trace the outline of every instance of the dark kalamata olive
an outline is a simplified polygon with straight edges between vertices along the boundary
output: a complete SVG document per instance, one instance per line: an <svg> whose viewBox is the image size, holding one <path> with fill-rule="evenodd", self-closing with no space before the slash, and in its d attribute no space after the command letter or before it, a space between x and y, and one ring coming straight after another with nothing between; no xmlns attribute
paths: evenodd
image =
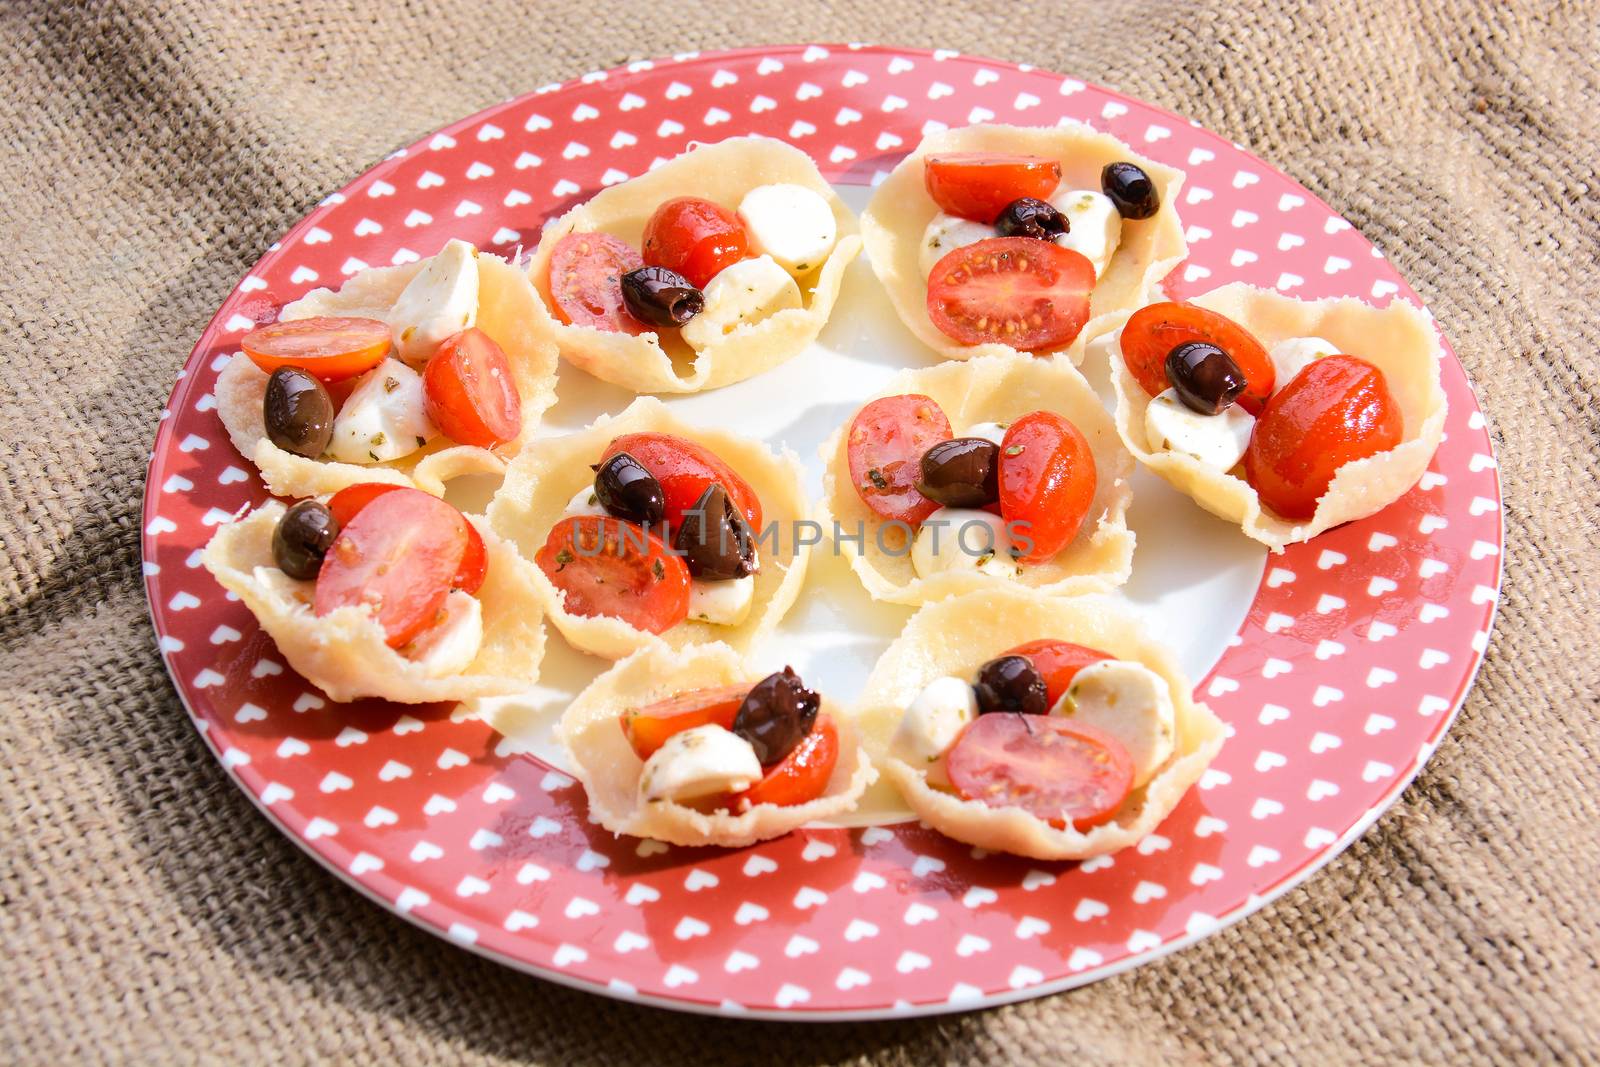
<svg viewBox="0 0 1600 1067"><path fill-rule="evenodd" d="M960 437L936 443L923 454L920 464L921 476L916 483L916 489L926 497L942 505L963 508L979 508L998 500L998 484L999 448L992 440L974 437Z"/></svg>
<svg viewBox="0 0 1600 1067"><path fill-rule="evenodd" d="M1168 355L1164 365L1167 378L1186 407L1205 415L1216 415L1227 409L1248 386L1248 379L1234 360L1221 348L1206 342L1188 342L1175 347Z"/></svg>
<svg viewBox="0 0 1600 1067"><path fill-rule="evenodd" d="M1021 655L1006 655L987 662L980 668L974 690L980 714L995 712L1021 712L1029 714L1046 714L1049 710L1046 685L1041 675L1030 660Z"/></svg>
<svg viewBox="0 0 1600 1067"><path fill-rule="evenodd" d="M674 548L681 554L692 577L709 581L732 580L755 573L755 546L746 521L722 487L714 483L704 490L693 506L684 511L674 539Z"/></svg>
<svg viewBox="0 0 1600 1067"><path fill-rule="evenodd" d="M610 514L616 517L648 526L662 522L665 515L665 496L661 485L654 475L629 453L620 451L592 469L596 471L594 487L599 504Z"/></svg>
<svg viewBox="0 0 1600 1067"><path fill-rule="evenodd" d="M732 732L750 743L762 765L770 766L781 761L810 733L820 707L820 696L814 691L807 689L791 667L787 667L781 672L771 674L756 684L745 698L735 716Z"/></svg>
<svg viewBox="0 0 1600 1067"><path fill-rule="evenodd" d="M1103 168L1101 178L1103 192L1115 205L1122 218L1135 220L1146 219L1156 214L1160 206L1160 198L1154 182L1142 168L1130 162L1112 162Z"/></svg>
<svg viewBox="0 0 1600 1067"><path fill-rule="evenodd" d="M299 367L283 366L273 371L268 381L263 404L263 415L267 436L277 447L299 456L316 458L326 450L331 440L336 411L331 395L319 379Z"/></svg>
<svg viewBox="0 0 1600 1067"><path fill-rule="evenodd" d="M311 580L317 577L325 555L339 534L340 525L328 507L314 500L303 500L290 507L280 520L274 532L272 550L275 563L283 572L296 579Z"/></svg>
<svg viewBox="0 0 1600 1067"><path fill-rule="evenodd" d="M1032 197L1021 197L1009 203L994 222L1001 237L1025 237L1046 240L1053 240L1069 232L1070 224L1066 216L1049 203Z"/></svg>
<svg viewBox="0 0 1600 1067"><path fill-rule="evenodd" d="M675 271L659 266L646 266L624 273L620 279L625 308L630 315L644 324L657 327L681 327L704 309L704 294L687 279Z"/></svg>

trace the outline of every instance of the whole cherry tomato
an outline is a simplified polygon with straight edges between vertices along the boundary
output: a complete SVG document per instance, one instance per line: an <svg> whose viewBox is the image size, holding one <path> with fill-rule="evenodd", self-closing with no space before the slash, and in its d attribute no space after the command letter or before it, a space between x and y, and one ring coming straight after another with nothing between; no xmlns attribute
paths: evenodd
<svg viewBox="0 0 1600 1067"><path fill-rule="evenodd" d="M521 399L505 352L488 334L474 326L445 340L429 361L424 373L425 406L429 416L446 436L461 444L489 448L514 440L522 431Z"/></svg>
<svg viewBox="0 0 1600 1067"><path fill-rule="evenodd" d="M676 531L686 510L694 507L703 491L713 483L719 483L746 519L753 536L760 536L763 515L759 498L748 482L705 446L682 436L652 432L640 432L612 439L601 458L601 463L622 451L630 454L660 482L665 499L665 520L670 531Z"/></svg>
<svg viewBox="0 0 1600 1067"><path fill-rule="evenodd" d="M750 241L745 225L736 213L709 200L686 196L669 200L659 206L645 227L643 238L643 258L646 265L665 267L682 275L702 290L715 275L728 266L750 256Z"/></svg>
<svg viewBox="0 0 1600 1067"><path fill-rule="evenodd" d="M794 806L816 799L824 793L832 776L839 754L839 741L836 727L829 716L819 714L810 731L782 760L766 771L762 779L743 792L735 795L728 806L733 812L740 812L759 804Z"/></svg>
<svg viewBox="0 0 1600 1067"><path fill-rule="evenodd" d="M1085 520L1095 495L1097 475L1093 454L1083 434L1065 417L1050 411L1034 411L1019 418L1007 428L1000 450L999 484L1001 513L1022 548L1026 546L1025 536L1033 545L1022 558L1033 563L1051 558L1074 539Z"/></svg>

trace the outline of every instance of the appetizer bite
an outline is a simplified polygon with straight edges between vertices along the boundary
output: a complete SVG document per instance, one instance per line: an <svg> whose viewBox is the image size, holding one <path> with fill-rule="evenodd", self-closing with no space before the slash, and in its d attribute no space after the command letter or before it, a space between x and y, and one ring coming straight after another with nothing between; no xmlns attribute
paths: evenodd
<svg viewBox="0 0 1600 1067"><path fill-rule="evenodd" d="M639 392L693 392L738 382L778 366L815 339L829 317L847 266L861 248L855 219L803 151L771 138L749 136L698 147L643 175L603 190L547 227L530 267L541 298L538 310L542 330L556 342L563 357L593 375Z"/></svg>
<svg viewBox="0 0 1600 1067"><path fill-rule="evenodd" d="M1080 859L1124 849L1155 829L1203 773L1222 746L1225 727L1205 705L1191 700L1191 686L1167 651L1143 633L1132 616L1097 598L1062 600L1019 590L994 590L953 597L921 608L869 675L856 719L878 763L917 815L935 829L964 843L1041 859Z"/></svg>
<svg viewBox="0 0 1600 1067"><path fill-rule="evenodd" d="M588 796L592 817L612 832L684 845L744 846L850 810L876 775L845 719L788 668L762 677L730 647L714 642L675 652L658 643L618 662L583 691L564 714L557 730Z"/></svg>
<svg viewBox="0 0 1600 1067"><path fill-rule="evenodd" d="M217 410L237 450L258 467L270 492L281 497L324 495L363 481L413 486L441 496L444 481L467 473L500 473L555 398L556 350L532 330L536 297L523 271L462 241L452 240L435 256L405 266L363 269L337 291L319 289L284 307L277 321L252 330L219 375L216 390Z"/></svg>
<svg viewBox="0 0 1600 1067"><path fill-rule="evenodd" d="M1135 539L1125 522L1133 462L1118 440L1110 417L1084 378L1068 362L1043 360L1012 353L904 373L824 444L824 527L829 527L873 598L914 605L979 588L1020 585L1058 596L1106 591L1128 580Z"/></svg>
<svg viewBox="0 0 1600 1067"><path fill-rule="evenodd" d="M675 648L717 640L742 650L778 623L798 595L811 547L799 524L809 513L799 463L792 454L776 455L758 441L682 423L654 398L640 397L623 412L576 433L532 442L511 465L487 512L492 527L538 565L535 580L545 611L572 646L613 660L659 640Z"/></svg>
<svg viewBox="0 0 1600 1067"><path fill-rule="evenodd" d="M1438 370L1443 351L1427 314L1400 300L1380 309L1350 298L1305 302L1235 283L1183 303L1155 303L1107 324L1090 344L1109 358L1117 401L1116 424L1123 441L1137 459L1213 513L1240 524L1246 534L1276 550L1348 521L1372 515L1405 494L1421 477L1441 440L1447 405Z"/></svg>
<svg viewBox="0 0 1600 1067"><path fill-rule="evenodd" d="M878 188L860 219L870 261L902 320L918 339L948 358L962 359L1008 350L1042 353L1064 352L1076 364L1082 357L1081 333L1091 320L1143 304L1152 286L1186 255L1187 248L1175 208L1184 174L1139 156L1123 142L1078 123L1049 128L981 125L930 133Z"/></svg>
<svg viewBox="0 0 1600 1067"><path fill-rule="evenodd" d="M532 567L480 520L419 489L385 483L359 483L342 489L327 500L307 499L288 507L274 500L219 528L202 553L202 562L219 583L248 607L294 669L337 702L373 696L408 704L508 694L526 690L536 679L545 641Z"/></svg>

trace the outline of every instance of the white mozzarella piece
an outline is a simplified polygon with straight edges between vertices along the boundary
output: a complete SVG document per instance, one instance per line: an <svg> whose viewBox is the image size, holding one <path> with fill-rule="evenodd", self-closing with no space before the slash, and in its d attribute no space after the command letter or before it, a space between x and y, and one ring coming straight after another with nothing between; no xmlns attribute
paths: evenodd
<svg viewBox="0 0 1600 1067"><path fill-rule="evenodd" d="M1134 766L1133 788L1144 786L1173 754L1176 730L1175 709L1168 686L1160 676L1138 662L1106 659L1081 669L1051 712L1102 729L1125 745Z"/></svg>
<svg viewBox="0 0 1600 1067"><path fill-rule="evenodd" d="M998 446L1002 445L1007 426L997 422L985 422L972 425L960 436L981 438L989 440Z"/></svg>
<svg viewBox="0 0 1600 1067"><path fill-rule="evenodd" d="M401 293L387 317L395 345L402 359L414 365L424 364L445 339L475 324L479 298L478 249L469 243L454 238L428 261Z"/></svg>
<svg viewBox="0 0 1600 1067"><path fill-rule="evenodd" d="M782 183L759 186L747 193L740 202L738 210L757 249L772 258L787 271L795 275L804 275L817 268L833 249L837 239L837 224L828 201L814 191L799 184Z"/></svg>
<svg viewBox="0 0 1600 1067"><path fill-rule="evenodd" d="M688 618L717 625L735 626L744 622L748 616L753 602L755 579L752 574L741 578L717 581L691 580Z"/></svg>
<svg viewBox="0 0 1600 1067"><path fill-rule="evenodd" d="M781 310L802 307L801 293L793 277L768 254L733 263L713 277L704 289L705 308L680 329L683 340L696 349L703 349L743 325L756 323Z"/></svg>
<svg viewBox="0 0 1600 1067"><path fill-rule="evenodd" d="M708 724L675 733L645 762L639 785L640 799L646 803L663 800L685 801L718 794L744 791L763 776L760 762L751 744L720 725Z"/></svg>
<svg viewBox="0 0 1600 1067"><path fill-rule="evenodd" d="M1170 388L1150 400L1145 419L1146 435L1153 450L1165 449L1189 455L1221 471L1231 470L1243 457L1250 441L1255 419L1235 403L1217 415L1205 415L1188 408L1179 398L1175 389Z"/></svg>
<svg viewBox="0 0 1600 1067"><path fill-rule="evenodd" d="M1275 370L1275 391L1285 386L1306 366L1317 359L1340 353L1339 349L1330 342L1315 336L1284 339L1268 351Z"/></svg>
<svg viewBox="0 0 1600 1067"><path fill-rule="evenodd" d="M1122 357L1121 344L1122 328L1097 336L1085 345L1085 366L1112 365L1112 360L1121 361Z"/></svg>
<svg viewBox="0 0 1600 1067"><path fill-rule="evenodd" d="M945 572L972 571L1003 577L1014 577L1020 573L1020 567L1011 554L1012 542L1002 518L988 511L945 507L934 512L920 525L912 546L913 567L919 577L927 578Z"/></svg>
<svg viewBox="0 0 1600 1067"><path fill-rule="evenodd" d="M924 277L929 276L937 262L952 250L997 236L997 232L993 226L941 212L932 219L925 229L922 239L919 264Z"/></svg>
<svg viewBox="0 0 1600 1067"><path fill-rule="evenodd" d="M1058 245L1080 252L1093 264L1097 281L1102 276L1120 241L1122 220L1113 202L1100 192L1085 190L1063 190L1051 197L1049 202L1068 218L1069 232L1055 239Z"/></svg>
<svg viewBox="0 0 1600 1067"><path fill-rule="evenodd" d="M483 636L482 608L477 598L461 590L451 590L444 603L440 619L421 632L404 650L404 655L422 668L427 677L443 677L458 674L465 670L478 655Z"/></svg>
<svg viewBox="0 0 1600 1067"><path fill-rule="evenodd" d="M592 483L580 490L570 501L563 513L562 518L581 516L604 516L608 514L600 504Z"/></svg>
<svg viewBox="0 0 1600 1067"><path fill-rule="evenodd" d="M955 742L963 730L979 713L974 688L965 680L952 676L943 676L928 684L917 696L903 714L892 741L892 752L915 768L926 770L932 782L942 784L947 781L942 757Z"/></svg>
<svg viewBox="0 0 1600 1067"><path fill-rule="evenodd" d="M393 461L415 452L440 433L426 412L423 378L419 373L398 360L388 359L364 376L344 403L335 419L328 454L336 461L363 464Z"/></svg>

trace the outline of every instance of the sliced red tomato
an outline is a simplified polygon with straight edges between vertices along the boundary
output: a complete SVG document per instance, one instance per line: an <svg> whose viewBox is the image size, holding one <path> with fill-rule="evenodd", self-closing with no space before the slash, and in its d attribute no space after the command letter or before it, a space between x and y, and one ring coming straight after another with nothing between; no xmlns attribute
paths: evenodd
<svg viewBox="0 0 1600 1067"><path fill-rule="evenodd" d="M1052 639L1040 639L1016 647L1000 655L1019 655L1028 659L1044 679L1047 689L1047 703L1052 708L1068 690L1074 677L1083 667L1112 658L1108 654L1069 642Z"/></svg>
<svg viewBox="0 0 1600 1067"><path fill-rule="evenodd" d="M599 232L574 232L560 239L551 253L548 286L557 316L566 324L635 335L645 332L648 328L626 312L621 289L620 276L645 264L639 252L618 237Z"/></svg>
<svg viewBox="0 0 1600 1067"><path fill-rule="evenodd" d="M1310 520L1338 469L1344 464L1395 448L1403 439L1404 419L1380 369L1351 355L1333 355L1313 361L1269 399L1256 422L1244 459L1246 478L1268 508L1287 520Z"/></svg>
<svg viewBox="0 0 1600 1067"><path fill-rule="evenodd" d="M521 400L507 356L499 344L485 332L473 326L445 340L430 359L424 373L425 405L428 415L447 437L461 444L489 448L515 439L522 430Z"/></svg>
<svg viewBox="0 0 1600 1067"><path fill-rule="evenodd" d="M1086 519L1096 491L1097 473L1093 455L1083 434L1066 418L1051 411L1034 411L1016 420L1007 428L1000 450L999 489L1002 518L1014 525L1014 536L1024 548L1023 536L1032 541L1032 548L1021 558L1035 563L1052 557L1073 540Z"/></svg>
<svg viewBox="0 0 1600 1067"><path fill-rule="evenodd" d="M922 394L905 394L877 399L864 406L852 420L847 437L847 458L853 486L864 505L880 516L917 525L938 509L939 505L923 496L914 486L920 475L920 459L930 446L953 436L949 420L936 401Z"/></svg>
<svg viewBox="0 0 1600 1067"><path fill-rule="evenodd" d="M245 335L240 342L244 352L260 369L268 374L282 366L300 367L325 382L337 382L362 374L381 363L393 346L388 324L375 319L356 317L313 317L263 325Z"/></svg>
<svg viewBox="0 0 1600 1067"><path fill-rule="evenodd" d="M1165 370L1165 361L1172 350L1182 344L1198 341L1214 344L1228 354L1244 373L1249 385L1237 399L1238 404L1252 414L1257 414L1274 390L1275 368L1265 348L1247 329L1219 313L1187 303L1164 302L1145 306L1134 313L1123 327L1120 343L1125 365L1151 397L1165 391L1170 385Z"/></svg>
<svg viewBox="0 0 1600 1067"><path fill-rule="evenodd" d="M1029 197L1045 200L1057 189L1062 174L1059 161L1035 156L986 153L955 153L928 157L924 166L925 187L931 198L947 213L987 224L993 223L1006 206L1018 198Z"/></svg>
<svg viewBox="0 0 1600 1067"><path fill-rule="evenodd" d="M961 344L1001 343L1023 351L1049 350L1071 344L1088 320L1095 278L1093 265L1082 254L1047 241L1021 237L985 239L950 251L936 263L929 276L926 303L928 315L938 330Z"/></svg>
<svg viewBox="0 0 1600 1067"><path fill-rule="evenodd" d="M685 196L666 201L658 207L645 227L642 241L644 262L649 265L665 267L681 274L695 286L703 289L716 274L729 265L750 257L750 241L745 225L735 212L703 198Z"/></svg>
<svg viewBox="0 0 1600 1067"><path fill-rule="evenodd" d="M661 701L625 712L620 719L621 727L631 746L641 760L646 760L672 736L687 729L710 724L718 725L730 730L739 709L751 688L750 683L691 690Z"/></svg>
<svg viewBox="0 0 1600 1067"><path fill-rule="evenodd" d="M623 451L633 456L661 483L665 500L665 518L669 530L676 531L685 511L695 505L706 488L714 482L722 486L748 522L753 536L762 530L762 507L755 490L735 471L709 449L695 441L672 434L646 432L624 435L612 440L601 458L602 462Z"/></svg>
<svg viewBox="0 0 1600 1067"><path fill-rule="evenodd" d="M453 587L475 595L484 582L488 565L486 547L480 532L470 521L466 521L467 545L452 583ZM404 487L383 483L359 483L340 490L331 497L327 505L342 529L371 501L381 495Z"/></svg>
<svg viewBox="0 0 1600 1067"><path fill-rule="evenodd" d="M374 498L345 524L324 559L315 586L314 611L319 617L345 606L371 604L392 648L404 645L437 619L468 546L470 524L454 507L426 493L406 487L397 487Z"/></svg>
<svg viewBox="0 0 1600 1067"><path fill-rule="evenodd" d="M534 560L556 587L565 593L565 610L577 616L613 616L642 631L659 634L687 618L691 577L682 558L671 553L666 546L651 530L610 517L587 515L566 518L556 524Z"/></svg>
<svg viewBox="0 0 1600 1067"><path fill-rule="evenodd" d="M819 715L813 725L811 732L796 745L784 759L766 771L762 779L747 790L734 796L729 806L732 811L739 812L763 803L787 806L803 804L820 797L826 790L839 756L839 741L836 727L829 716Z"/></svg>
<svg viewBox="0 0 1600 1067"><path fill-rule="evenodd" d="M1127 750L1116 738L1097 728L1062 717L1001 712L982 715L969 724L946 756L946 768L952 784L963 797L995 808L1018 807L1060 829L1070 824L1081 832L1114 818L1132 788L1134 768Z"/></svg>

